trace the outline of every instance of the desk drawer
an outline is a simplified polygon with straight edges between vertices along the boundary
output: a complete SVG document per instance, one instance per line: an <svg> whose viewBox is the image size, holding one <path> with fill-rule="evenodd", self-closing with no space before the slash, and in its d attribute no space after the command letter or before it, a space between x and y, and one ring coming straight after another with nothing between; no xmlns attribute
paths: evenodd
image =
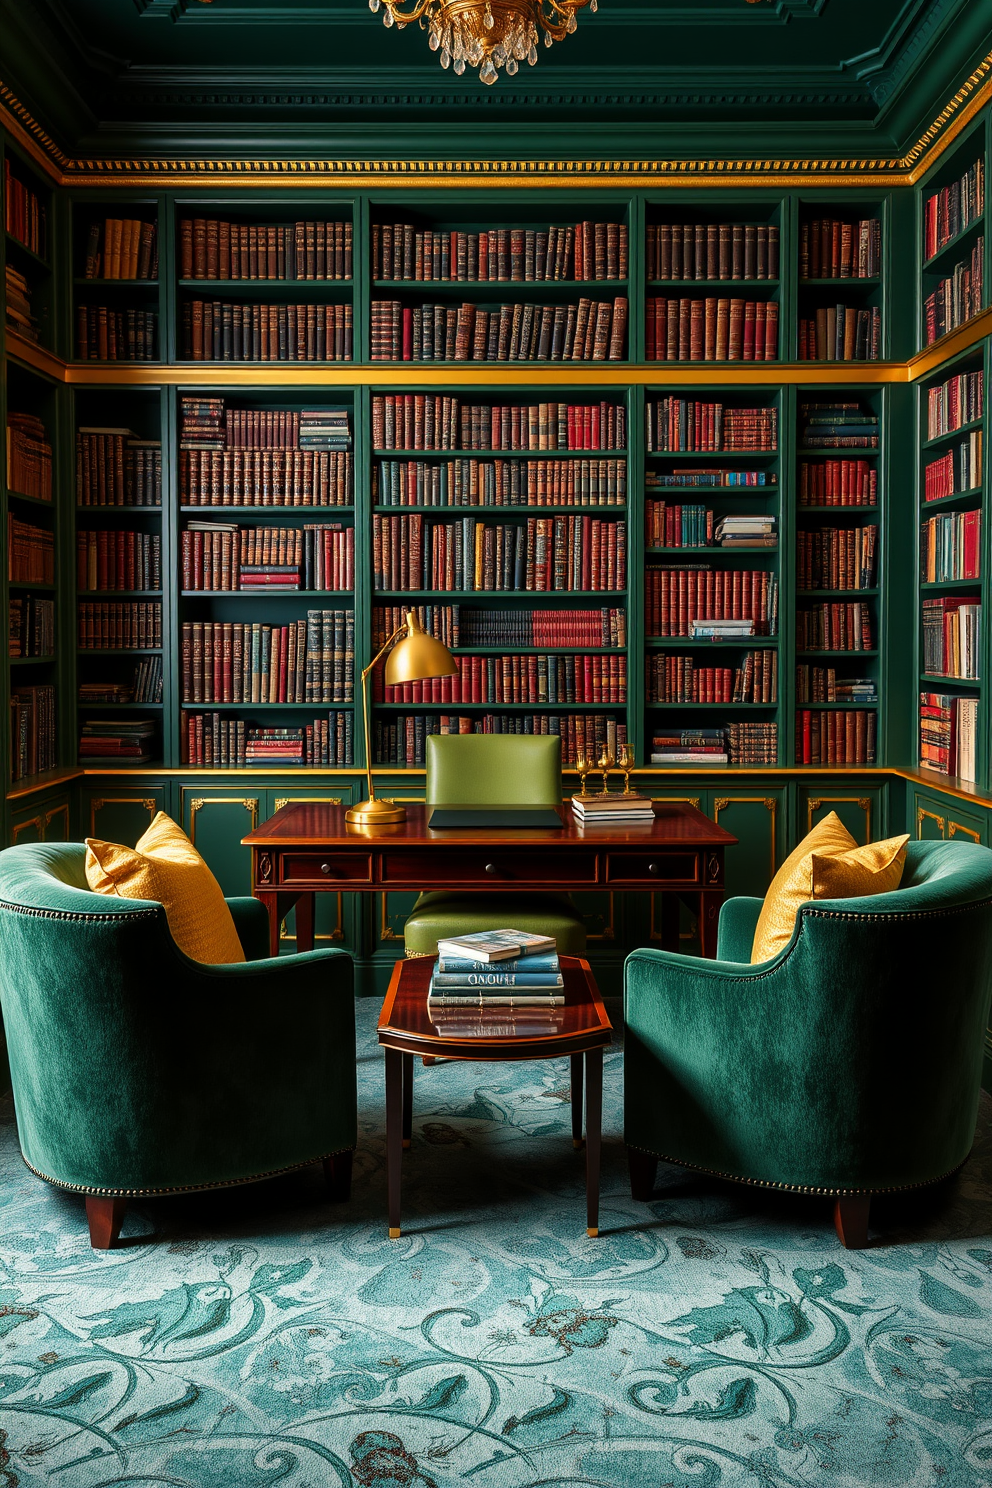
<svg viewBox="0 0 992 1488"><path fill-rule="evenodd" d="M558 885L569 888L596 883L596 857L594 853L542 852L524 845L511 851L484 848L459 850L394 852L382 854L382 882L398 885L413 885L427 890L440 879L447 885L455 882L474 887L516 883Z"/></svg>
<svg viewBox="0 0 992 1488"><path fill-rule="evenodd" d="M694 852L670 852L619 851L607 853L606 861L606 883L611 884L633 880L646 884L655 883L663 887L666 883L695 884L701 882L700 855Z"/></svg>
<svg viewBox="0 0 992 1488"><path fill-rule="evenodd" d="M371 882L371 856L367 854L337 854L332 852L311 852L287 853L282 859L281 881L286 884L312 884L318 887L333 884Z"/></svg>

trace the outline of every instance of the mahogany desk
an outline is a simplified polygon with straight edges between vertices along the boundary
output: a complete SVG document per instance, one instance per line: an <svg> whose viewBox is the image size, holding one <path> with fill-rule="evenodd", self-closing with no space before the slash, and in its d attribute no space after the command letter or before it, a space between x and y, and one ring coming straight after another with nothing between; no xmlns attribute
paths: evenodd
<svg viewBox="0 0 992 1488"><path fill-rule="evenodd" d="M591 891L668 892L668 903L675 905L677 895L698 900L702 955L715 955L717 920L724 893L724 849L738 840L687 802L658 802L653 823L594 825L577 823L569 807L561 807L561 829L429 829L425 804L406 803L407 821L374 829L347 825L344 806L315 802L288 803L241 840L252 849L252 891L269 911L270 954L278 954L280 923L295 905L297 949L313 949L315 893L324 891L368 893L441 890L493 892ZM662 945L678 950L677 916L663 914Z"/></svg>

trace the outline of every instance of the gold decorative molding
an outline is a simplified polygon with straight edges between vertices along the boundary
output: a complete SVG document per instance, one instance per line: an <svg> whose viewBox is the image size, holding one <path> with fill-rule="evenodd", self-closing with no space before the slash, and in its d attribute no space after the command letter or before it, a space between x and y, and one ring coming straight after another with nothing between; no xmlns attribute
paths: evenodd
<svg viewBox="0 0 992 1488"><path fill-rule="evenodd" d="M992 96L992 53L988 54L904 155L885 157L769 157L758 159L584 159L516 160L216 159L136 157L72 157L66 154L9 87L0 82L0 114L7 130L58 186L130 189L155 186L182 189L216 185L310 187L412 187L430 189L455 183L465 187L613 187L631 189L722 184L789 187L914 186Z"/></svg>
<svg viewBox="0 0 992 1488"><path fill-rule="evenodd" d="M150 822L154 817L158 808L158 804L153 798L131 797L116 797L112 798L91 798L90 807L90 830L88 835L96 836L96 815L106 805L138 804L148 811Z"/></svg>
<svg viewBox="0 0 992 1488"><path fill-rule="evenodd" d="M947 836L948 840L953 839L959 833L968 836L977 844L981 845L981 835L977 830L971 829L956 821L948 820Z"/></svg>
<svg viewBox="0 0 992 1488"><path fill-rule="evenodd" d="M16 845L20 834L31 828L36 828L38 835L38 840L42 841L44 837L44 825L42 816L38 815L14 825L11 831L11 845Z"/></svg>
<svg viewBox="0 0 992 1488"><path fill-rule="evenodd" d="M336 897L336 922L334 927L328 934L320 934L315 931L314 938L315 945L317 941L339 942L345 939L343 923L343 892L337 892ZM286 929L286 922L284 918L280 925L279 938L281 942L296 942L297 938L295 934L289 934ZM327 895L322 894L320 899L326 899Z"/></svg>
<svg viewBox="0 0 992 1488"><path fill-rule="evenodd" d="M53 820L60 815L64 816L65 834L65 840L69 840L70 820L69 806L65 802L46 812L44 824L45 840L48 840L47 836L48 830Z"/></svg>
<svg viewBox="0 0 992 1488"><path fill-rule="evenodd" d="M715 798L713 804L713 819L718 826L720 813L732 804L761 803L771 815L770 838L770 878L774 877L776 870L776 832L778 803L777 799L756 795L754 796L728 797Z"/></svg>
<svg viewBox="0 0 992 1488"><path fill-rule="evenodd" d="M254 830L257 825L258 813L258 798L242 798L236 797L230 797L192 798L189 803L190 841L195 847L196 826L198 813L205 807L222 804L232 804L239 805L250 813L250 830Z"/></svg>
<svg viewBox="0 0 992 1488"><path fill-rule="evenodd" d="M807 802L807 832L812 829L814 813L823 805L846 804L856 804L865 814L866 843L871 841L871 813L872 803L870 798L850 796L830 796L825 798L817 797L809 798Z"/></svg>
<svg viewBox="0 0 992 1488"><path fill-rule="evenodd" d="M918 805L916 815L916 830L917 840L922 840L922 826L925 819L933 820L938 826L941 838L945 836L946 823L943 817Z"/></svg>
<svg viewBox="0 0 992 1488"><path fill-rule="evenodd" d="M342 805L342 798L335 796L294 796L290 797L282 797L274 799L274 810L277 811L286 805L308 803Z"/></svg>

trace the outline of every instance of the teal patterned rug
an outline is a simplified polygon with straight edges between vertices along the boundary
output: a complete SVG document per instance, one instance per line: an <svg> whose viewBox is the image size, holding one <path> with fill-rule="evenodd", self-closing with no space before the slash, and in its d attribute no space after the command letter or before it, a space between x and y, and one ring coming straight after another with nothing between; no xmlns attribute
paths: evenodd
<svg viewBox="0 0 992 1488"><path fill-rule="evenodd" d="M743 1190L664 1167L651 1205L630 1201L620 1136L621 1053L608 1056L602 1237L585 1237L582 1160L570 1145L567 1063L417 1066L414 1147L405 1157L404 1238L386 1239L382 1060L374 1041L375 1003L359 1003L360 1145L353 1202L333 1209L314 1170L248 1189L146 1204L129 1214L118 1252L90 1252L81 1200L55 1192L21 1166L9 1107L0 1137L0 1486L90 1488L141 1484L156 1488L452 1488L816 1488L874 1484L887 1488L986 1488L992 1479L992 1109L985 1099L977 1146L965 1171L939 1191L877 1204L876 1246L846 1254L835 1240L827 1204Z"/></svg>

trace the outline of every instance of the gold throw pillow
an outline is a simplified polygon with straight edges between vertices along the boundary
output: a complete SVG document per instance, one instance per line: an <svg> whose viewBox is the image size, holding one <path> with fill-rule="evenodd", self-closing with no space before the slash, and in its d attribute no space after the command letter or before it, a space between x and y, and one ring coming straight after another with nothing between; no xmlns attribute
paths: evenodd
<svg viewBox="0 0 992 1488"><path fill-rule="evenodd" d="M216 878L181 828L163 812L159 812L133 849L95 839L86 839L85 875L91 891L133 899L157 901L164 905L171 933L178 947L193 960L209 964L242 962L246 959L230 912Z"/></svg>
<svg viewBox="0 0 992 1488"><path fill-rule="evenodd" d="M751 954L752 964L768 961L781 952L790 940L800 905L813 899L844 898L887 892L898 887L902 875L907 835L859 847L834 811L821 820L783 863L768 889L756 929Z"/></svg>

